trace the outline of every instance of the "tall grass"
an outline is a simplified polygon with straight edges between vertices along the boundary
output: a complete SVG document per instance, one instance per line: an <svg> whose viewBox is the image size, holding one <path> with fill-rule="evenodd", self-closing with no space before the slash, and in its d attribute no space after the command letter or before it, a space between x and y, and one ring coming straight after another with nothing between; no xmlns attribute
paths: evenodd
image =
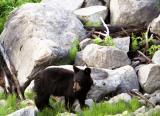
<svg viewBox="0 0 160 116"><path fill-rule="evenodd" d="M64 112L66 111L64 107L64 104L60 103L61 102L57 102L53 99L51 99L49 100L51 107L52 105L53 109L50 108L46 108L40 112L38 112L37 116L55 116L59 113Z"/></svg>
<svg viewBox="0 0 160 116"><path fill-rule="evenodd" d="M94 104L92 108L91 109L87 109L77 115L82 116L100 116L109 115L113 115L124 112L125 111L133 112L141 106L137 99L133 98L129 103L127 103L121 100L119 102L111 104L107 102L97 103L99 104Z"/></svg>
<svg viewBox="0 0 160 116"><path fill-rule="evenodd" d="M124 111L133 112L140 107L141 107L141 106L137 99L133 98L129 103L127 103L123 101L122 100L116 103L112 104L111 104L107 102L96 103L92 106L94 107L89 108L85 108L82 112L77 112L77 116L98 116L113 115L124 112ZM49 109L47 108L43 110L44 111L38 113L38 116L56 116L54 115L60 116L61 111L62 112L63 112L67 111L64 109L64 105L58 102L52 101L54 102L50 102L50 103L53 107L53 109Z"/></svg>
<svg viewBox="0 0 160 116"><path fill-rule="evenodd" d="M14 93L13 95L9 95L6 100L6 105L5 106L1 106L0 109L0 116L5 116L10 113L15 111L17 108L16 102L17 102L16 96ZM20 109L20 106L19 107Z"/></svg>
<svg viewBox="0 0 160 116"><path fill-rule="evenodd" d="M8 16L13 9L22 5L22 4L29 3L34 3L42 1L40 0L0 0L0 34L2 32L4 25L8 17Z"/></svg>

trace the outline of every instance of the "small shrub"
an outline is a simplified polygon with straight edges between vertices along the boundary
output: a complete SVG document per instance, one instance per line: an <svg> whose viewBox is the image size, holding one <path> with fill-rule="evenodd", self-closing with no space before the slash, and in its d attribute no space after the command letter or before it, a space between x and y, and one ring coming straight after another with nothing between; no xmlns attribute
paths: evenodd
<svg viewBox="0 0 160 116"><path fill-rule="evenodd" d="M131 51L134 52L140 48L139 45L139 41L142 41L142 38L140 37L135 37L137 36L132 33L131 40Z"/></svg>
<svg viewBox="0 0 160 116"><path fill-rule="evenodd" d="M70 64L71 63L73 63L77 54L77 53L79 49L79 43L78 39L76 39L72 42L71 49L69 51L68 56Z"/></svg>
<svg viewBox="0 0 160 116"><path fill-rule="evenodd" d="M160 50L160 45L151 45L150 48L147 49L147 53L151 56L153 56L156 51L159 50Z"/></svg>
<svg viewBox="0 0 160 116"><path fill-rule="evenodd" d="M109 36L104 38L103 41L100 37L96 36L94 40L93 38L93 43L103 46L115 46L114 41L113 43L113 38Z"/></svg>

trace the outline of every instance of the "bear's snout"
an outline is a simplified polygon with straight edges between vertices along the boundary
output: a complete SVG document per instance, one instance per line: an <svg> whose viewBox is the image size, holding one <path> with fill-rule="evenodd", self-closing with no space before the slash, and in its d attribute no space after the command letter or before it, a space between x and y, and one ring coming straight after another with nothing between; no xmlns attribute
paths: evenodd
<svg viewBox="0 0 160 116"><path fill-rule="evenodd" d="M76 92L81 90L81 87L79 83L78 82L74 82L73 87L73 91Z"/></svg>

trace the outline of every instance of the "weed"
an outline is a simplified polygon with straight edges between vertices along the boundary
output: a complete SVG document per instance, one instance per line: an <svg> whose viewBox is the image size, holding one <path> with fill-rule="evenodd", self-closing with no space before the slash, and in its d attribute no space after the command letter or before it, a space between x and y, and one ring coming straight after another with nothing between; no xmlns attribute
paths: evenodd
<svg viewBox="0 0 160 116"><path fill-rule="evenodd" d="M151 45L150 48L147 49L147 53L151 56L153 56L156 51L160 49L160 45Z"/></svg>
<svg viewBox="0 0 160 116"><path fill-rule="evenodd" d="M113 38L109 36L104 38L103 41L100 37L96 36L94 40L93 38L93 43L103 46L115 46L114 41L113 43Z"/></svg>
<svg viewBox="0 0 160 116"><path fill-rule="evenodd" d="M72 43L71 47L68 53L69 62L72 64L74 61L76 56L79 49L79 43L78 39L75 39Z"/></svg>

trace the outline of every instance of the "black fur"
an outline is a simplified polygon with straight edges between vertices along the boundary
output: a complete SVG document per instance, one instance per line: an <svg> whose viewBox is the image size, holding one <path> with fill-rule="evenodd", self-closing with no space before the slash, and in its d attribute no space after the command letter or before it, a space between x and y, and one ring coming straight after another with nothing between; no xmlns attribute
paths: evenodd
<svg viewBox="0 0 160 116"><path fill-rule="evenodd" d="M35 103L39 110L42 110L44 107L49 106L49 99L50 95L59 96L64 96L65 98L65 107L69 110L72 106L76 98L77 99L78 99L80 103L81 109L85 104L85 102L86 96L91 87L93 83L93 81L90 75L91 71L90 67L83 70L82 70L74 66L73 65L74 72L61 68L48 68L40 72L35 79L35 83L34 88L35 93L37 94L35 99ZM77 81L79 84L81 88L79 91L75 92L74 93L73 86L75 81Z"/></svg>

